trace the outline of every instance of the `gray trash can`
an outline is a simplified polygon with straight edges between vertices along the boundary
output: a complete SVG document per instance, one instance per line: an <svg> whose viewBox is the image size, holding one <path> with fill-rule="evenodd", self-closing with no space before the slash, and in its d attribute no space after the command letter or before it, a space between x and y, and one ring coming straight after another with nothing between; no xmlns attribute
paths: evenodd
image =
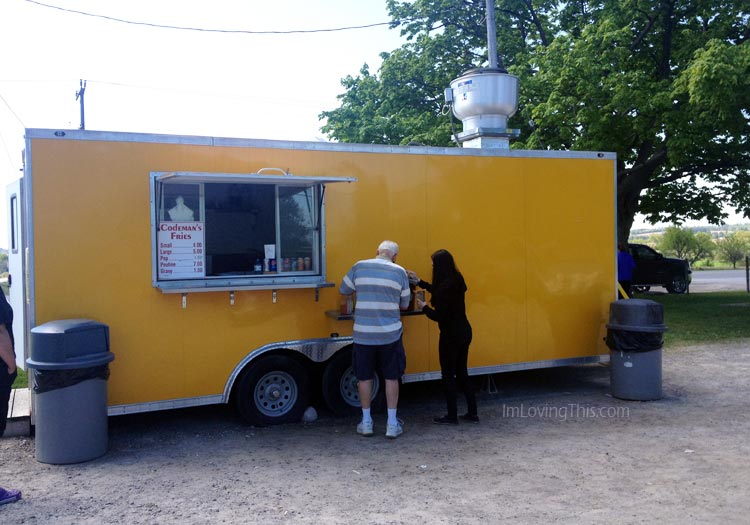
<svg viewBox="0 0 750 525"><path fill-rule="evenodd" d="M638 299L617 300L611 303L606 342L610 350L610 374L612 395L619 399L644 401L660 399L662 395L662 356L663 334L667 329L663 322L663 306L653 301Z"/></svg>
<svg viewBox="0 0 750 525"><path fill-rule="evenodd" d="M86 319L70 319L49 322L31 329L30 356L26 362L32 371L31 378L35 424L35 437L36 459L41 463L62 464L83 462L99 457L106 453L108 445L107 396L108 363L115 358L109 350L109 329L107 325Z"/></svg>

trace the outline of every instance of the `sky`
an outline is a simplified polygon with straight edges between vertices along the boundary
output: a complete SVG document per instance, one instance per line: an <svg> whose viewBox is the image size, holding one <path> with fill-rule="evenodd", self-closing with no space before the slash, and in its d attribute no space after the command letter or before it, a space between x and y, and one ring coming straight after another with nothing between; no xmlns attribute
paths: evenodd
<svg viewBox="0 0 750 525"><path fill-rule="evenodd" d="M386 25L340 31L320 30L388 23L384 0L137 0L0 0L0 181L3 187L20 177L24 128L79 129L81 108L75 97L85 79L85 129L94 130L293 140L326 140L320 131L319 113L339 107L336 96L345 92L340 80L349 75L356 76L365 62L376 73L381 63L380 53L401 47L405 39ZM317 31L301 33L256 34L170 29L158 25L229 31ZM7 247L7 208L4 196L0 201L0 247ZM633 228L648 227L638 216ZM69 10L85 12L95 16L74 13Z"/></svg>
<svg viewBox="0 0 750 525"><path fill-rule="evenodd" d="M380 52L397 49L405 41L385 24L363 29L289 34L247 34L169 29L115 21L104 17L151 24L231 31L310 31L390 22L383 0L130 0L0 0L0 178L3 188L21 176L24 128L79 129L81 108L76 98L81 79L87 80L85 95L85 129L96 130L292 140L324 140L318 114L338 107L336 96L345 92L340 80L348 75L356 76L365 62L373 73L381 66ZM0 201L0 247L7 247L7 209L4 196ZM95 17L60 10L40 4L99 15Z"/></svg>

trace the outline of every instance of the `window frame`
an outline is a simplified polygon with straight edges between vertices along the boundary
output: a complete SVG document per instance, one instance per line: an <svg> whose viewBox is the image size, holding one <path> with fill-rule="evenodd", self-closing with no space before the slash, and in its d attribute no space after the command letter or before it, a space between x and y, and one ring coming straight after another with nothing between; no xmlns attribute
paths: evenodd
<svg viewBox="0 0 750 525"><path fill-rule="evenodd" d="M11 194L9 205L10 211L10 253L17 254L19 250L20 222L19 204L18 193Z"/></svg>
<svg viewBox="0 0 750 525"><path fill-rule="evenodd" d="M288 288L316 288L331 287L335 284L326 280L326 251L325 190L326 184L341 182L356 182L356 178L342 177L298 176L277 168L265 168L257 172L245 174L198 172L150 172L151 247L152 267L152 286L166 293L283 289ZM158 228L161 221L159 216L161 195L161 187L165 184L199 184L200 205L201 209L198 216L205 227L205 185L213 183L250 184L274 185L275 206L278 202L279 187L288 186L314 189L314 196L317 200L317 239L319 267L315 274L278 273L274 274L223 276L208 276L186 279L159 279L158 264ZM276 214L276 245L280 242L279 229L278 208ZM268 174L275 171L279 174Z"/></svg>

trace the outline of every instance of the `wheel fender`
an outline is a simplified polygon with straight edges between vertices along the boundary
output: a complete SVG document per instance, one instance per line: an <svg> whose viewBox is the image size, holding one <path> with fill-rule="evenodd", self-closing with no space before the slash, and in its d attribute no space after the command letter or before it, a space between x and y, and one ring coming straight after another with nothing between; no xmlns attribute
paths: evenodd
<svg viewBox="0 0 750 525"><path fill-rule="evenodd" d="M332 337L325 338L276 342L267 344L252 350L239 361L228 378L222 396L222 403L229 403L237 380L245 368L252 362L262 356L274 353L284 354L293 356L316 363L324 362L331 358L336 352L353 343L352 337Z"/></svg>

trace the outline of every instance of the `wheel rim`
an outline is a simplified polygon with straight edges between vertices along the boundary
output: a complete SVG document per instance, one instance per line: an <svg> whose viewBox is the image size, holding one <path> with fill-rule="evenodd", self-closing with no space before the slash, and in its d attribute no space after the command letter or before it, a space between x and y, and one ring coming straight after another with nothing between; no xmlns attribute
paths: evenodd
<svg viewBox="0 0 750 525"><path fill-rule="evenodd" d="M340 384L340 394L342 399L349 405L355 407L361 407L361 403L358 388L358 381L353 371L353 367L348 367L341 377ZM376 374L373 379L372 396L373 400L375 398L379 390L379 379Z"/></svg>
<svg viewBox="0 0 750 525"><path fill-rule="evenodd" d="M683 292L686 288L686 281L684 278L680 277L675 277L673 280L672 286L674 290L675 291L679 293Z"/></svg>
<svg viewBox="0 0 750 525"><path fill-rule="evenodd" d="M259 412L265 416L272 417L277 417L285 415L292 410L298 398L298 390L297 383L291 375L282 371L275 371L265 374L257 383L254 392L254 402Z"/></svg>

